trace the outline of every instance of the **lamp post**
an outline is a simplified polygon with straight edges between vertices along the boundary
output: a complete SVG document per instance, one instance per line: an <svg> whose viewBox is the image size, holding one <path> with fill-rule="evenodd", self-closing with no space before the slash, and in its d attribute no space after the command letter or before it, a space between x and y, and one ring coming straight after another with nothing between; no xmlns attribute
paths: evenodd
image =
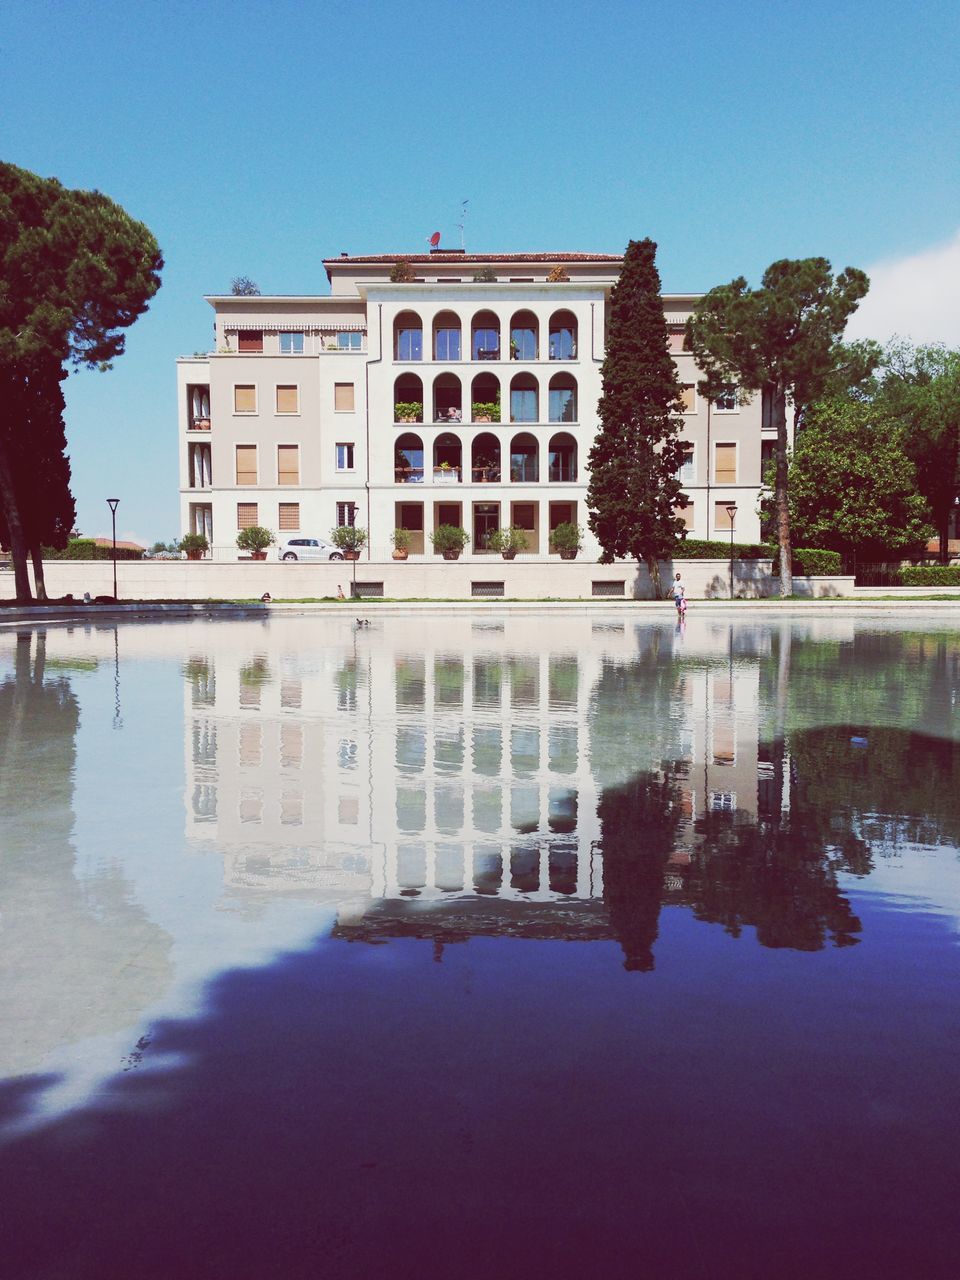
<svg viewBox="0 0 960 1280"><path fill-rule="evenodd" d="M117 580L116 557L116 510L119 503L119 498L108 498L107 502L111 510L112 522L112 549L113 571L113 595L115 602L117 599Z"/></svg>
<svg viewBox="0 0 960 1280"><path fill-rule="evenodd" d="M737 505L732 502L725 504L725 510L729 518L730 536L730 595L731 601L734 597L734 531L735 517L737 510Z"/></svg>

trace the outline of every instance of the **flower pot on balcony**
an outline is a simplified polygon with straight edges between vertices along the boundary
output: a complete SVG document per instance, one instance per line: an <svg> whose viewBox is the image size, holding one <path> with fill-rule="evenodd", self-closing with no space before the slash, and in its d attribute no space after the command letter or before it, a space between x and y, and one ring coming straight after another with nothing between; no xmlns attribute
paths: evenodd
<svg viewBox="0 0 960 1280"><path fill-rule="evenodd" d="M459 550L447 550L442 553L443 559L449 561L455 561L459 559L461 554Z"/></svg>
<svg viewBox="0 0 960 1280"><path fill-rule="evenodd" d="M397 561L406 561L409 553L407 549L395 549L392 554L392 558Z"/></svg>
<svg viewBox="0 0 960 1280"><path fill-rule="evenodd" d="M359 561L360 557L360 550L353 550L343 549L343 557L345 561Z"/></svg>
<svg viewBox="0 0 960 1280"><path fill-rule="evenodd" d="M475 416L473 420L476 423L483 423L488 424L493 422L491 415L481 414Z"/></svg>
<svg viewBox="0 0 960 1280"><path fill-rule="evenodd" d="M511 561L515 559L517 552L514 550L506 550L501 553L503 559Z"/></svg>
<svg viewBox="0 0 960 1280"><path fill-rule="evenodd" d="M199 561L202 557L203 553L199 548L194 550L188 550L186 554L188 561Z"/></svg>
<svg viewBox="0 0 960 1280"><path fill-rule="evenodd" d="M573 548L568 549L560 549L559 555L562 560L574 560L577 555L577 549Z"/></svg>
<svg viewBox="0 0 960 1280"><path fill-rule="evenodd" d="M265 561L267 557L267 553L264 549L263 551L254 551L250 553L251 559L258 561Z"/></svg>
<svg viewBox="0 0 960 1280"><path fill-rule="evenodd" d="M211 420L208 418L196 418L191 424L192 429L197 430L210 430L211 426Z"/></svg>
<svg viewBox="0 0 960 1280"><path fill-rule="evenodd" d="M439 467L434 469L434 482L440 484L459 483L459 468L448 467L443 469Z"/></svg>

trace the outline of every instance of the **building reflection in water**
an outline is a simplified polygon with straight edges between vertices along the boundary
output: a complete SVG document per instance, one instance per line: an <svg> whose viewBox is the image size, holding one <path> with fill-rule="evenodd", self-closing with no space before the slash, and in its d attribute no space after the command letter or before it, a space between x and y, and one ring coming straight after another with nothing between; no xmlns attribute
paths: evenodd
<svg viewBox="0 0 960 1280"><path fill-rule="evenodd" d="M733 626L720 620L685 629L576 615L547 619L517 614L498 620L389 618L310 661L299 648L271 648L190 658L186 669L188 834L222 853L229 890L305 894L338 903L337 937L372 942L408 935L445 943L480 935L618 941L628 970L651 971L664 908L681 908L736 935L748 927L761 945L807 950L856 942L861 929L838 877L869 872L873 843L894 840L932 798L908 787L899 817L870 818L889 809L891 779L912 777L909 760L924 760L919 777L956 779L957 761L943 699L957 696L957 649L952 639L924 642L905 634L864 635L843 626L821 643L811 628ZM933 736L923 739L894 724L860 748L855 725L891 719L889 697L899 689L904 719L925 714ZM955 820L942 785L932 784L943 820L926 823L929 836L954 835Z"/></svg>

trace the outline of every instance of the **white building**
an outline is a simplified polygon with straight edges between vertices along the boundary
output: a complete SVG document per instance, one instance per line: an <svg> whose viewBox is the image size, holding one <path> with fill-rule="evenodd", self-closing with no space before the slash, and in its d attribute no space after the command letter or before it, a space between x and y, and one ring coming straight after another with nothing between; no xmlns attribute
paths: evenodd
<svg viewBox="0 0 960 1280"><path fill-rule="evenodd" d="M374 560L389 558L394 528L409 530L412 556L433 556L429 535L440 524L463 525L472 537L467 556L484 558L487 533L512 524L526 530L528 556L551 557L549 531L566 520L584 526L584 555L593 559L600 551L587 526L587 456L596 432L609 293L621 268L621 256L596 254L474 254L444 250L406 258L417 278L411 283L390 283L398 255L342 256L325 262L332 293L321 296L213 296L216 342L210 355L178 360L181 517L183 531L206 533L217 559L235 559L237 529L260 523L283 537L328 537L333 526L356 522L369 532L365 554ZM690 501L684 513L692 537L729 537L732 503L738 541L759 541L758 499L763 465L776 434L763 423L759 396L743 404L736 394L712 406L697 394L694 358L682 350L684 326L697 295L666 295L663 304L686 407L683 435L690 449L681 475Z"/></svg>

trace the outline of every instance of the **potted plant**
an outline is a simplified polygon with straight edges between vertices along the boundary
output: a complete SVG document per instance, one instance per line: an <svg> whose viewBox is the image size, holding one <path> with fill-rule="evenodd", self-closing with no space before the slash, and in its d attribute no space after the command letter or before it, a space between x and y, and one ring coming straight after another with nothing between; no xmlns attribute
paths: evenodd
<svg viewBox="0 0 960 1280"><path fill-rule="evenodd" d="M394 560L402 561L408 559L410 539L410 531L402 528L395 528L391 535L391 541L394 547L393 556Z"/></svg>
<svg viewBox="0 0 960 1280"><path fill-rule="evenodd" d="M408 423L421 422L423 415L423 402L395 402L395 421Z"/></svg>
<svg viewBox="0 0 960 1280"><path fill-rule="evenodd" d="M510 338L510 349L511 359L516 360L519 358L519 344L516 339Z"/></svg>
<svg viewBox="0 0 960 1280"><path fill-rule="evenodd" d="M209 551L209 543L205 535L197 533L188 533L179 541L178 550L185 552L188 560L200 560L203 554Z"/></svg>
<svg viewBox="0 0 960 1280"><path fill-rule="evenodd" d="M559 552L560 558L566 560L574 560L582 544L583 531L578 524L571 522L564 522L557 525L551 533L550 538L552 549Z"/></svg>
<svg viewBox="0 0 960 1280"><path fill-rule="evenodd" d="M493 402L472 402L472 420L477 423L489 423L500 422L501 418L500 401Z"/></svg>
<svg viewBox="0 0 960 1280"><path fill-rule="evenodd" d="M492 532L487 540L487 547L496 552L500 552L504 560L513 560L519 551L525 551L527 546L525 530L514 525L506 529L498 529Z"/></svg>
<svg viewBox="0 0 960 1280"><path fill-rule="evenodd" d="M345 525L334 528L331 532L331 540L343 553L345 560L354 561L359 560L361 548L366 544L367 538L366 530L356 526Z"/></svg>
<svg viewBox="0 0 960 1280"><path fill-rule="evenodd" d="M271 531L261 526L255 525L240 530L237 536L236 543L239 550L249 552L252 559L261 561L266 559L266 549L275 543L275 537Z"/></svg>
<svg viewBox="0 0 960 1280"><path fill-rule="evenodd" d="M475 459L473 469L473 478L475 482L491 482L499 480L499 469L495 459L481 453Z"/></svg>
<svg viewBox="0 0 960 1280"><path fill-rule="evenodd" d="M449 461L444 460L435 466L434 471L434 481L440 483L455 483L459 482L459 468L452 466Z"/></svg>
<svg viewBox="0 0 960 1280"><path fill-rule="evenodd" d="M473 282L478 283L489 283L496 282L497 277L494 271L491 267L481 267L473 274Z"/></svg>
<svg viewBox="0 0 960 1280"><path fill-rule="evenodd" d="M442 524L429 536L434 550L440 552L445 560L457 560L470 539L465 529L460 526Z"/></svg>

